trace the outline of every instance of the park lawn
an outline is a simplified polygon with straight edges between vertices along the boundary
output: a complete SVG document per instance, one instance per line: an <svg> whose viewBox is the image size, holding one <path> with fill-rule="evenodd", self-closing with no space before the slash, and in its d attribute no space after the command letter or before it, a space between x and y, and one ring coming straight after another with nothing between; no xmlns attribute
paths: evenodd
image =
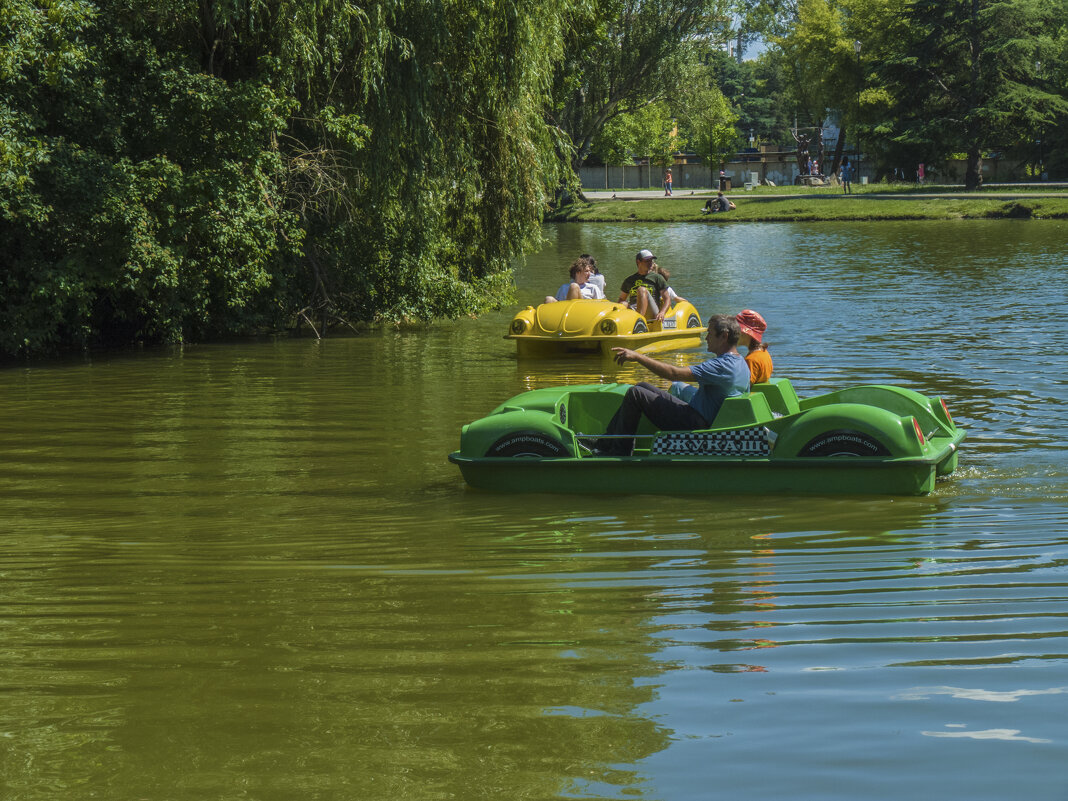
<svg viewBox="0 0 1068 801"><path fill-rule="evenodd" d="M1068 219L1068 194L1062 197L997 199L975 195L967 197L940 197L918 194L905 198L888 196L878 193L835 194L825 190L815 190L813 194L803 197L778 197L774 195L735 192L728 195L737 205L736 209L725 213L703 214L701 210L709 194L689 196L680 195L670 198L620 199L576 204L564 207L546 216L548 222L699 222L717 224L736 222L778 222L984 219Z"/></svg>

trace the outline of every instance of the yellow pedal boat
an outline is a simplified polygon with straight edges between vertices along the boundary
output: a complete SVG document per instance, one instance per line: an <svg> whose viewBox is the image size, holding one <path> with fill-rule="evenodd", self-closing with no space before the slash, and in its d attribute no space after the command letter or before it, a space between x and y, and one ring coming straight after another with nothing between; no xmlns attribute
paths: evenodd
<svg viewBox="0 0 1068 801"><path fill-rule="evenodd" d="M505 338L516 341L519 358L541 358L574 355L592 355L611 356L612 347L623 347L646 353L701 347L706 330L695 307L687 301L677 301L665 315L663 321L647 320L625 304L604 300L583 300L558 301L528 307L515 314Z"/></svg>

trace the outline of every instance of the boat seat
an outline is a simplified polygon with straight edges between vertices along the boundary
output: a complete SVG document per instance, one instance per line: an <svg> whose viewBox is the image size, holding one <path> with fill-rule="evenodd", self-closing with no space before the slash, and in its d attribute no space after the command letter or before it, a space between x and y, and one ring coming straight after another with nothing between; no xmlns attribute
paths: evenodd
<svg viewBox="0 0 1068 801"><path fill-rule="evenodd" d="M772 421L774 416L766 398L762 393L752 393L729 397L725 399L712 424L711 428L738 427L760 425Z"/></svg>
<svg viewBox="0 0 1068 801"><path fill-rule="evenodd" d="M574 431L589 434L604 433L608 422L619 408L623 399L623 393L599 390L595 391L578 391L569 393L567 400L566 425Z"/></svg>
<svg viewBox="0 0 1068 801"><path fill-rule="evenodd" d="M800 411L799 400L789 380L784 378L773 378L766 382L752 385L750 394L760 394L766 399L771 410L776 416L795 414Z"/></svg>

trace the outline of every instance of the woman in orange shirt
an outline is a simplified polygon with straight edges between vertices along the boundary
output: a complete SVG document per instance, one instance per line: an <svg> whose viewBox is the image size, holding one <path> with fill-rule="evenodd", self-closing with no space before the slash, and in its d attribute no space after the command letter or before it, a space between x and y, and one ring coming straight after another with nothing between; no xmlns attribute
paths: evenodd
<svg viewBox="0 0 1068 801"><path fill-rule="evenodd" d="M741 330L741 334L738 344L748 347L745 360L750 369L750 385L769 381L773 370L773 364L767 345L762 342L762 337L767 327L765 320L760 314L752 310L746 309L735 316Z"/></svg>

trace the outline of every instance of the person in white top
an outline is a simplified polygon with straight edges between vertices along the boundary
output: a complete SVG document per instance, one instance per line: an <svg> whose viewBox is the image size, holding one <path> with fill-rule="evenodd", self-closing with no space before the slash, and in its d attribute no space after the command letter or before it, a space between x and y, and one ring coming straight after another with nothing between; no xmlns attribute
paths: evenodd
<svg viewBox="0 0 1068 801"><path fill-rule="evenodd" d="M581 258L587 259L591 269L591 274L588 280L592 283L598 285L603 293L605 292L605 277L599 270L597 266L596 261L592 255L588 254L582 254Z"/></svg>
<svg viewBox="0 0 1068 801"><path fill-rule="evenodd" d="M605 295L599 285L590 281L592 268L587 258L580 257L572 263L569 270L572 281L562 284L555 296L546 296L545 303L568 300L589 299L605 299Z"/></svg>
<svg viewBox="0 0 1068 801"><path fill-rule="evenodd" d="M687 303L686 299L678 295L673 288L669 285L667 289L668 301L672 306L681 301ZM671 274L667 269L660 267L654 260L654 263L651 272L657 272L663 276L666 281L670 281Z"/></svg>

